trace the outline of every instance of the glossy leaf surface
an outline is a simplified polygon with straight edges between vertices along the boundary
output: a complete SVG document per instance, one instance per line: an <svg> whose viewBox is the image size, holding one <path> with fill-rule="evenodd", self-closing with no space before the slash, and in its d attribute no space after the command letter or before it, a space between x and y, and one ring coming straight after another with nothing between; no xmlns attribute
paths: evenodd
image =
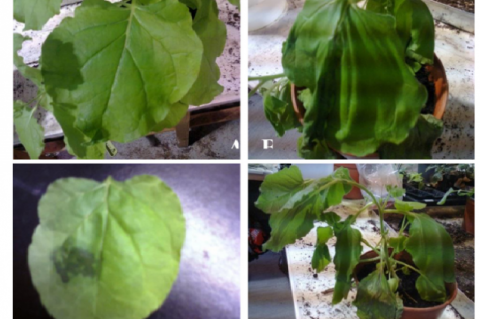
<svg viewBox="0 0 480 319"><path fill-rule="evenodd" d="M203 50L202 42L192 29L192 20L188 7L176 0L152 1L144 1L134 0L130 6L124 7L101 0L86 0L75 12L75 17L65 19L48 37L42 48L42 71L48 93L52 96L55 108L68 107L76 107L75 120L71 125L82 132L91 144L111 140L121 142L128 142L147 134L159 123L169 116L172 108L188 93L199 73Z"/></svg>
<svg viewBox="0 0 480 319"><path fill-rule="evenodd" d="M185 237L185 222L179 200L175 193L156 176L136 176L124 182L117 182L110 178L101 183L92 180L73 178L60 179L51 184L39 204L40 223L36 229L29 249L28 260L33 283L40 295L41 301L51 315L57 319L143 319L160 306L168 295L178 273L180 260L180 253Z"/></svg>

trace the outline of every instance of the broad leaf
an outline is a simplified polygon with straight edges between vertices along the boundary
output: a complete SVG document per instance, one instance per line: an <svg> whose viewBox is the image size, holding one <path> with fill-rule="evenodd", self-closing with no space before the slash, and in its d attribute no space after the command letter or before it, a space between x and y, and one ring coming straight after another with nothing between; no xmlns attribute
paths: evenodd
<svg viewBox="0 0 480 319"><path fill-rule="evenodd" d="M263 101L265 116L274 128L278 136L282 136L289 130L301 126L295 114L291 100L290 87L290 83L288 80L284 80L277 84L271 84L272 88L265 92Z"/></svg>
<svg viewBox="0 0 480 319"><path fill-rule="evenodd" d="M397 210L404 212L410 212L414 210L420 210L425 208L426 206L426 204L417 202L408 202L399 200L395 200L395 202L394 204Z"/></svg>
<svg viewBox="0 0 480 319"><path fill-rule="evenodd" d="M44 140L44 128L39 124L34 116L35 108L30 107L25 103L18 100L14 102L14 125L20 141L27 151L31 159L38 159L45 147Z"/></svg>
<svg viewBox="0 0 480 319"><path fill-rule="evenodd" d="M394 198L400 198L404 196L405 195L405 191L403 188L396 186L386 185L386 189L390 196L391 196Z"/></svg>
<svg viewBox="0 0 480 319"><path fill-rule="evenodd" d="M14 0L14 18L19 22L25 23L25 30L41 30L45 23L52 17L60 12L60 6L63 0Z"/></svg>
<svg viewBox="0 0 480 319"><path fill-rule="evenodd" d="M422 299L429 301L437 301L442 302L446 300L446 294L445 283L453 283L455 279L454 271L455 267L453 241L443 226L439 224L427 215L423 214L409 214L408 217L411 224L409 232L410 236L406 245L406 249L412 256L415 265L423 274L416 280L416 287Z"/></svg>
<svg viewBox="0 0 480 319"><path fill-rule="evenodd" d="M64 140L66 144L68 152L72 155L76 156L79 159L104 159L105 152L106 150L105 143L100 143L91 145L87 145L87 139L85 135L73 125L77 112L76 108L71 105L63 105L55 107L54 112L55 117L61 126L64 134Z"/></svg>
<svg viewBox="0 0 480 319"><path fill-rule="evenodd" d="M179 200L175 193L155 176L138 176L124 182L117 182L110 178L101 183L86 179L70 178L58 180L51 184L39 204L40 223L35 230L28 254L28 260L33 283L40 295L41 301L51 315L57 319L143 319L160 306L167 297L179 271L180 253L185 237L185 222Z"/></svg>
<svg viewBox="0 0 480 319"><path fill-rule="evenodd" d="M436 119L433 115L427 114L421 114L414 128L410 132L408 138L398 145L392 144L385 144L379 149L380 157L383 159L431 159L431 149L434 143L441 135L443 131L443 121Z"/></svg>
<svg viewBox="0 0 480 319"><path fill-rule="evenodd" d="M340 168L333 174L327 177L317 180L304 180L298 167L294 166L266 177L260 188L261 194L256 203L256 206L267 214L271 214L269 222L272 229L271 236L268 242L264 245L264 249L269 249L274 251L278 251L288 244L294 243L296 239L301 238L307 234L313 227L314 220L321 218L324 211L331 206L337 205L341 202L344 195L348 193L351 189L350 185L344 183L346 179L351 180L348 174L348 170L344 168Z"/></svg>
<svg viewBox="0 0 480 319"><path fill-rule="evenodd" d="M407 237L404 236L400 234L398 237L393 237L388 239L388 245L394 249L394 253L398 253L405 250L406 247Z"/></svg>
<svg viewBox="0 0 480 319"><path fill-rule="evenodd" d="M333 231L331 227L317 227L317 241L314 253L312 257L311 265L312 263L312 269L314 269L318 272L323 271L330 262L331 261L331 257L326 243L329 239L333 237Z"/></svg>
<svg viewBox="0 0 480 319"><path fill-rule="evenodd" d="M357 297L353 303L357 308L357 314L360 319L400 319L403 312L403 303L400 297L392 291L383 271L377 269L362 280L359 284L357 290Z"/></svg>
<svg viewBox="0 0 480 319"><path fill-rule="evenodd" d="M182 101L184 103L192 105L199 105L209 103L218 95L223 92L223 87L217 83L220 77L220 70L215 60L223 53L226 41L226 26L218 17L219 13L216 0L204 0L200 1L196 0L195 6L186 2L190 7L197 10L193 22L193 29L202 42L204 50L199 74L194 84Z"/></svg>
<svg viewBox="0 0 480 319"><path fill-rule="evenodd" d="M338 304L343 298L346 298L351 287L352 275L353 270L359 262L362 249L361 242L361 232L351 227L352 218L348 218L346 221L342 222L341 228L335 231L336 240L334 261L336 272L336 281L334 289L332 304Z"/></svg>
<svg viewBox="0 0 480 319"><path fill-rule="evenodd" d="M48 37L42 48L42 71L47 91L53 99L54 107L76 107L75 122L71 125L83 133L91 144L111 140L121 142L127 142L148 134L154 127L167 118L172 110L191 88L199 73L203 50L202 42L192 29L192 20L188 7L176 0L154 1L150 4L145 4L153 1L133 1L131 5L122 7L102 0L87 0L75 11L75 17L65 19Z"/></svg>
<svg viewBox="0 0 480 319"><path fill-rule="evenodd" d="M395 28L395 20L392 16L379 14L359 8L355 2L345 0L321 1L307 0L302 11L298 16L287 40L284 45L282 62L286 75L296 86L309 88L313 95L312 105L305 105L306 110L300 154L310 155L321 154L322 145L328 145L341 152L361 156L376 152L379 146L385 143L399 144L405 140L417 121L420 111L427 99L426 89L419 83L405 63L405 50Z"/></svg>

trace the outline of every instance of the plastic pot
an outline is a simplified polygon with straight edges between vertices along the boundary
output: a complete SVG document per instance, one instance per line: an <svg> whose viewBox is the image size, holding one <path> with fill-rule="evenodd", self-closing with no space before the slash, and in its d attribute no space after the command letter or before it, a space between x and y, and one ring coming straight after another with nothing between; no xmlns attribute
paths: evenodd
<svg viewBox="0 0 480 319"><path fill-rule="evenodd" d="M434 54L434 64L431 66L426 66L427 71L431 72L429 76L433 82L435 87L435 105L433 115L436 118L440 120L443 118L445 111L448 99L449 88L447 79L445 69L440 59ZM303 125L304 121L305 109L303 103L298 98L298 93L304 89L297 87L292 82L291 87L291 97L294 110L299 122ZM370 154L362 157L358 157L354 155L338 151L330 147L334 151L343 157L349 159L378 159L379 155L376 153Z"/></svg>
<svg viewBox="0 0 480 319"><path fill-rule="evenodd" d="M454 283L446 283L445 286L449 295L449 299L441 305L425 308L404 307L401 319L436 319L440 317L446 308L456 297L458 291L458 287L456 282ZM404 251L399 253L394 256L395 259L400 260L411 265L414 265L410 254ZM358 281L357 274L367 265L376 262L367 262L363 263L359 263L354 269L353 274L354 279L358 285ZM360 259L368 259L377 257L379 255L374 251L369 251L361 256ZM389 248L389 253L392 253L392 248Z"/></svg>
<svg viewBox="0 0 480 319"><path fill-rule="evenodd" d="M475 210L474 203L474 199L470 197L468 197L466 202L464 216L463 229L468 233L474 234L475 219L474 214Z"/></svg>
<svg viewBox="0 0 480 319"><path fill-rule="evenodd" d="M341 167L347 168L351 177L355 182L359 183L359 173L356 164L334 164L334 168L335 170ZM347 194L342 198L349 199L363 199L363 195L358 187L352 187L352 190Z"/></svg>

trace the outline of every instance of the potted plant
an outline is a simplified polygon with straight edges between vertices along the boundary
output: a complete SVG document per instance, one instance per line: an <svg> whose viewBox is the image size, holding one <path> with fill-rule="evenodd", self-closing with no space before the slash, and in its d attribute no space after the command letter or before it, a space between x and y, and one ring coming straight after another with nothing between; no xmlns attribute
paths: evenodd
<svg viewBox="0 0 480 319"><path fill-rule="evenodd" d="M428 7L420 0L401 0L397 1L369 0L363 8L358 6L359 1L341 0L307 0L298 16L282 49L282 59L283 73L249 78L260 83L250 92L251 96L265 85L264 106L266 116L280 137L288 130L299 127L302 133L298 141L298 152L301 157L309 159L344 157L368 157L418 159L430 158L431 147L443 130L442 118L448 94L448 88L444 69L440 61L434 54L434 22Z"/></svg>
<svg viewBox="0 0 480 319"><path fill-rule="evenodd" d="M475 213L474 202L474 188L470 188L466 190L461 189L455 190L451 187L445 194L441 201L436 204L440 205L444 205L448 197L453 194L457 194L459 196L464 196L468 199L466 199L464 215L463 229L469 233L474 234L475 222L474 211Z"/></svg>
<svg viewBox="0 0 480 319"><path fill-rule="evenodd" d="M20 73L38 87L38 96L30 102L14 101L14 121L17 134L32 159L37 159L44 148L44 130L33 117L35 110L40 107L52 112L62 128L69 153L79 158L104 158L107 141L115 141L125 143L146 135L153 131L158 132L165 128L174 127L185 115L190 105L201 105L209 102L224 90L218 83L220 72L215 60L223 51L226 40L226 26L219 20L216 0L125 0L113 3L103 0L84 0L76 10L74 17L66 18L50 34L42 46L41 57L37 68L28 67L17 53L28 38L16 33L14 37L14 62ZM32 10L31 4L23 0L14 0L14 19L25 24L25 30L40 30L48 20L60 11L61 0L51 1L40 10ZM108 150L114 155L113 145Z"/></svg>
<svg viewBox="0 0 480 319"><path fill-rule="evenodd" d="M330 176L316 180L304 180L298 168L293 166L275 174L267 176L260 188L261 194L256 203L257 207L270 214L271 236L263 248L278 251L306 235L313 227L316 220L324 222L324 226L316 227L317 241L311 262L313 270L322 271L332 260L326 243L331 237L336 237L334 262L336 271L336 281L333 293L333 305L341 302L347 295L355 279L357 283L357 294L354 303L360 319L437 318L449 303L455 298L457 291L454 270L454 250L452 240L444 228L427 215L413 212L426 206L422 203L408 202L395 199L395 209L386 209L389 199L403 197L404 190L397 187L387 187L389 196L380 200L367 188L352 180L346 168L339 168ZM377 207L380 220L380 231L381 239L379 243L371 243L364 239L360 231L352 227L359 215L373 205ZM350 191L352 187L357 187L368 193L368 200L365 206L343 221L336 213L328 211L329 207L340 204L344 195ZM400 214L406 217L398 236L391 236L383 224L385 214ZM419 295L416 301L409 305L413 292ZM362 244L366 245L371 251L362 255ZM409 225L409 236L403 235ZM421 304L424 308L414 308Z"/></svg>

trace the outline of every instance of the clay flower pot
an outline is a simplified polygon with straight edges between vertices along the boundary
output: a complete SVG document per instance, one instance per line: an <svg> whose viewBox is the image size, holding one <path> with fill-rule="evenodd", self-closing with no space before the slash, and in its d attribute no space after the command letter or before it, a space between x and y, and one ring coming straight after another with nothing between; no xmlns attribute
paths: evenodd
<svg viewBox="0 0 480 319"><path fill-rule="evenodd" d="M429 77L434 84L435 90L435 105L433 115L436 118L440 120L443 118L445 111L448 99L449 88L445 70L441 60L434 54L434 64L431 66L426 66L426 70L430 72ZM299 122L303 125L304 121L305 109L303 103L298 98L298 93L305 88L298 88L292 82L291 87L291 97L294 110ZM345 158L350 159L378 159L379 155L376 153L367 155L363 157L358 157L354 155L340 152L332 148L331 149Z"/></svg>
<svg viewBox="0 0 480 319"><path fill-rule="evenodd" d="M464 216L463 229L467 232L473 234L474 234L475 219L474 214L475 210L474 205L474 199L470 197L468 197L466 202Z"/></svg>
<svg viewBox="0 0 480 319"><path fill-rule="evenodd" d="M347 168L351 177L355 182L359 183L359 173L356 164L334 164L334 168L335 170L341 167ZM363 199L363 195L358 187L352 187L352 190L347 194L342 198L349 199Z"/></svg>
<svg viewBox="0 0 480 319"><path fill-rule="evenodd" d="M447 306L455 299L458 291L457 282L453 283L446 283L445 286L449 295L449 299L441 305L426 308L422 308L404 307L401 319L436 319L440 317L444 311ZM411 257L407 252L403 251L395 255L394 258L398 260L401 260L411 265L415 265L414 264ZM358 284L359 280L358 281L357 275L365 266L373 262L366 262L364 263L359 263L355 268L353 272L353 276L356 283ZM369 251L361 256L360 259L368 259L377 257L379 255L374 251ZM389 253L392 253L392 248L389 248Z"/></svg>

